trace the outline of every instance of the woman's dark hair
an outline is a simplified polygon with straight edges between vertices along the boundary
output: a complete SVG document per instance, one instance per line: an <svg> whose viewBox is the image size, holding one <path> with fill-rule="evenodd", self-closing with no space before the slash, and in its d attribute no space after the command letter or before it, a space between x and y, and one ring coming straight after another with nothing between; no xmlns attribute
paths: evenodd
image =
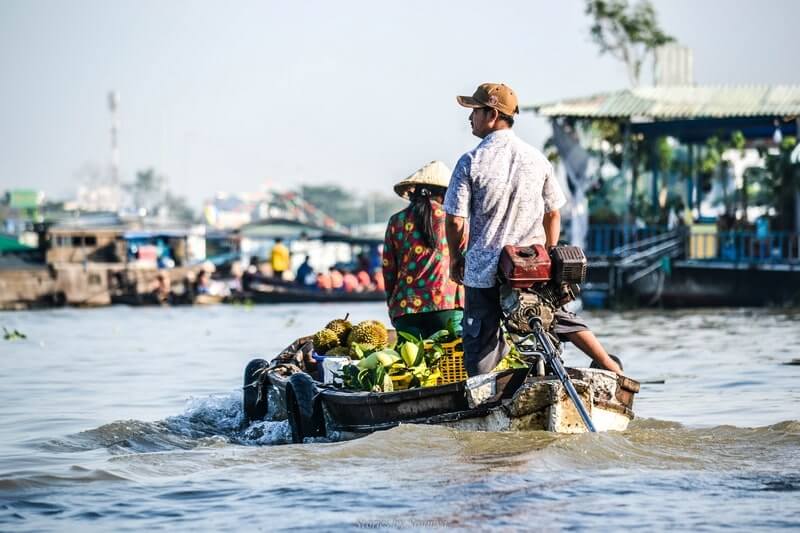
<svg viewBox="0 0 800 533"><path fill-rule="evenodd" d="M418 228L421 233L423 242L429 249L437 249L437 237L434 230L433 219L433 209L431 203L431 197L435 195L444 195L446 189L441 187L431 186L417 186L413 191L410 196L411 205L409 206L414 224Z"/></svg>

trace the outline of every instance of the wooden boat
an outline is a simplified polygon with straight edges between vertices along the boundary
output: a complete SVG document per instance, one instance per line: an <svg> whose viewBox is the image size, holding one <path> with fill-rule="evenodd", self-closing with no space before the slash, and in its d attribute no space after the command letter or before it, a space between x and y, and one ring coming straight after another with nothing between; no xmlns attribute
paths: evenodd
<svg viewBox="0 0 800 533"><path fill-rule="evenodd" d="M256 303L294 303L365 302L386 301L386 295L384 291L346 292L342 290L327 291L309 287L304 287L293 282L267 278L260 278L255 281L248 283L246 290L231 300L246 300Z"/></svg>
<svg viewBox="0 0 800 533"><path fill-rule="evenodd" d="M318 369L312 354L311 337L305 337L294 342L269 363L262 359L252 360L245 369L243 407L246 421L288 419L294 442L303 442L305 438L322 437L332 440L347 440L406 423L443 425L470 430L500 431L513 430L541 430L568 433L585 433L586 428L558 378L553 375L531 376L527 368L510 370L493 374L481 387L483 395L479 404L475 403L476 391L469 381L391 392L361 392L344 390L315 379ZM598 431L625 430L634 416L632 409L634 396L639 390L639 382L604 370L567 368L573 382Z"/></svg>
<svg viewBox="0 0 800 533"><path fill-rule="evenodd" d="M156 294L150 292L141 294L121 294L113 296L112 303L139 307L142 306L183 306L187 305L204 306L215 305L220 304L227 300L223 295L207 294L176 293L172 294L166 299L159 298Z"/></svg>

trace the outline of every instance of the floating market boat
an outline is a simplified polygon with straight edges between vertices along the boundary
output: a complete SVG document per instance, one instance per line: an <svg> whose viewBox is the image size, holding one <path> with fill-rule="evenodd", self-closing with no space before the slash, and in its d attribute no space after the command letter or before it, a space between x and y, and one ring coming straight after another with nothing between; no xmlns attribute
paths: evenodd
<svg viewBox="0 0 800 533"><path fill-rule="evenodd" d="M314 286L304 286L294 282L257 274L246 273L242 280L243 290L229 297L227 301L235 303L245 301L258 304L293 303L338 303L386 301L386 293L382 290L369 290L349 292L342 290L322 290Z"/></svg>
<svg viewBox="0 0 800 533"><path fill-rule="evenodd" d="M325 291L314 288L307 288L278 282L276 283L260 283L230 300L233 301L248 301L261 304L286 303L338 303L361 302L374 302L385 301L387 294L383 291L346 292L342 290L332 291Z"/></svg>
<svg viewBox="0 0 800 533"><path fill-rule="evenodd" d="M314 356L311 336L297 339L270 362L260 359L253 359L245 369L243 407L246 420L289 420L293 442L303 442L305 438L322 437L331 440L348 440L405 423L444 425L467 430L501 431L512 430L542 430L566 433L580 433L588 430L557 375L534 376L528 368L511 369L482 376L474 383L474 379L427 387L387 392L365 392L348 390L324 383L318 377L321 364ZM634 396L639 390L638 381L603 370L587 368L567 368L567 372L583 404L599 431L625 430L634 416L632 409Z"/></svg>

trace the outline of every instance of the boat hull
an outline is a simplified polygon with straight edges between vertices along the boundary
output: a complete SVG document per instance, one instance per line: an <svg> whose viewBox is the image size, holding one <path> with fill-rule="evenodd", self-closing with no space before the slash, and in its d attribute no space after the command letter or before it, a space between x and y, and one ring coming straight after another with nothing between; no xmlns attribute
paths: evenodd
<svg viewBox="0 0 800 533"><path fill-rule="evenodd" d="M349 302L372 302L385 301L386 296L383 291L348 292L340 291L325 291L295 287L288 287L284 285L275 285L273 286L262 286L258 289L252 289L243 293L232 300L248 301L258 304L297 303L326 303Z"/></svg>
<svg viewBox="0 0 800 533"><path fill-rule="evenodd" d="M564 433L579 433L588 431L557 376L531 377L526 369L515 369L493 374L489 393L483 396L479 404L469 401L474 392L464 382L392 392L359 392L342 390L313 381L313 404L306 407L318 420L318 427L323 428L321 436L331 440L346 440L406 423L443 425L466 430L491 431L543 430ZM579 395L598 431L624 431L634 416L632 409L634 396L639 390L639 382L604 370L569 368L568 372ZM291 402L287 401L287 390L294 375L299 373L311 376L314 372L310 349L301 339L284 351L260 376L261 393L268 405L266 419L276 420L291 419Z"/></svg>

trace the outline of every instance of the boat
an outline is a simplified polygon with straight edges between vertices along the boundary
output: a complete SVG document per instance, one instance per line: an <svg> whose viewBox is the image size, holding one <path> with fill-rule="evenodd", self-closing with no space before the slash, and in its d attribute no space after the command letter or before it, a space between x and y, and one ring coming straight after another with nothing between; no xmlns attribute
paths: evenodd
<svg viewBox="0 0 800 533"><path fill-rule="evenodd" d="M242 300L260 304L287 303L339 303L362 302L381 302L386 300L386 294L382 291L364 291L360 292L328 291L299 287L289 287L282 285L275 284L262 286L257 289L253 288L238 295L232 301Z"/></svg>
<svg viewBox="0 0 800 533"><path fill-rule="evenodd" d="M244 371L243 403L244 417L247 422L288 420L293 442L300 443L307 439L322 438L333 441L348 440L404 424L437 424L466 430L493 431L541 430L562 433L581 433L588 430L558 377L546 374L538 377L527 368L515 369L479 376L478 384L472 382L477 378L429 387L386 392L366 392L347 390L319 381L318 374L320 365L314 357L311 337L304 337L295 341L268 363L265 359L253 359ZM582 402L598 431L624 431L634 417L633 400L640 387L638 381L604 370L589 368L566 368Z"/></svg>
<svg viewBox="0 0 800 533"><path fill-rule="evenodd" d="M347 292L343 290L322 290L315 287L302 286L292 281L286 281L259 275L255 276L251 275L252 279L247 281L245 290L231 298L230 301L247 301L258 304L289 303L339 303L362 302L381 302L386 300L386 293L382 290L372 290L353 292Z"/></svg>

